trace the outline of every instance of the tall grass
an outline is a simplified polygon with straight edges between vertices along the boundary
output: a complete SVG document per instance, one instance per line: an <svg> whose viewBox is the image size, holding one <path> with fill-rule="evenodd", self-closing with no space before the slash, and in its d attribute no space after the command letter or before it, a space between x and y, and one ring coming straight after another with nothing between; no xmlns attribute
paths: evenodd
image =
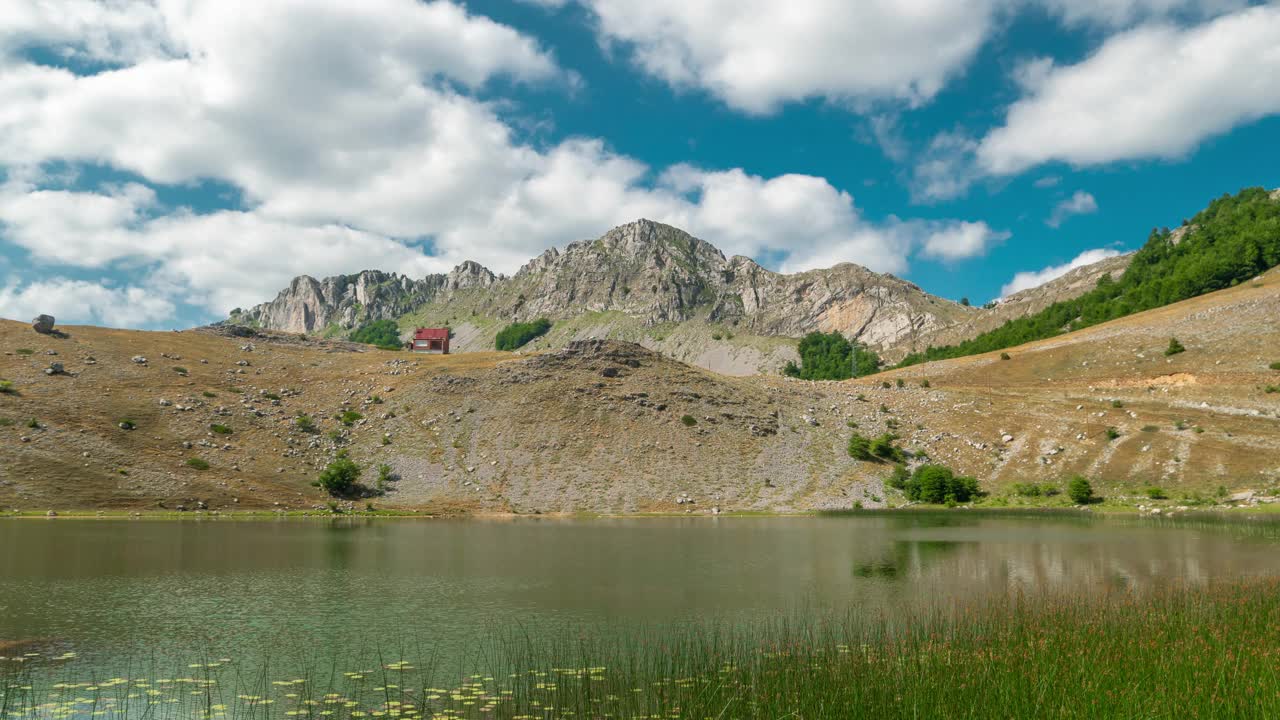
<svg viewBox="0 0 1280 720"><path fill-rule="evenodd" d="M1089 598L1014 599L975 609L958 607L892 623L853 618L781 619L748 627L689 626L658 632L596 638L565 633L542 639L513 630L479 644L463 668L443 668L428 655L422 663L365 653L339 661L315 658L278 677L267 663L245 667L230 659L203 660L167 674L146 666L138 676L75 679L75 657L26 656L0 663L0 718L110 717L259 719L293 717L326 720L369 718L698 718L1268 718L1280 714L1280 581L1269 580Z"/></svg>

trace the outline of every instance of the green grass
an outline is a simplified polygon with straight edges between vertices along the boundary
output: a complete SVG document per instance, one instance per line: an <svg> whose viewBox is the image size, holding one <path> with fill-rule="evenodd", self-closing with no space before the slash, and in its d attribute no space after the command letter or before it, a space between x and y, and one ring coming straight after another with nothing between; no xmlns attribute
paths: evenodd
<svg viewBox="0 0 1280 720"><path fill-rule="evenodd" d="M210 469L210 464L202 458L193 457L186 460L186 465L194 469L202 471Z"/></svg>
<svg viewBox="0 0 1280 720"><path fill-rule="evenodd" d="M18 348L15 352L20 355L28 356L34 354L34 350L29 348Z"/></svg>
<svg viewBox="0 0 1280 720"><path fill-rule="evenodd" d="M555 629L540 639L522 630L498 631L475 642L462 663L439 663L431 653L406 657L397 652L351 652L338 657L310 655L288 669L209 656L192 657L190 663L130 662L142 671L110 680L78 669L75 655L28 656L21 662L0 662L0 710L6 718L48 719L100 710L105 718L146 717L158 720L217 717L239 720L322 716L334 720L375 717L522 718L788 718L811 720L830 718L1268 718L1280 714L1280 581L1267 581L1161 590L1145 596L1122 593L1090 598L1029 598L997 601L989 606L956 606L891 623L864 616L784 616L758 624L728 627L684 624L669 629L624 631L599 637Z"/></svg>

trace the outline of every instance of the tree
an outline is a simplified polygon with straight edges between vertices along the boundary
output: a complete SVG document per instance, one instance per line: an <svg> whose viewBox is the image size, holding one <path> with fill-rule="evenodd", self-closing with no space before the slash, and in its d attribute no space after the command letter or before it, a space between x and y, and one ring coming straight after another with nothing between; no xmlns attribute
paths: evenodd
<svg viewBox="0 0 1280 720"><path fill-rule="evenodd" d="M552 323L547 318L540 318L531 322L525 323L513 323L502 329L495 337L495 349L509 351L518 349L536 338L546 334L552 328Z"/></svg>
<svg viewBox="0 0 1280 720"><path fill-rule="evenodd" d="M373 345L386 349L399 349L401 345L399 329L395 321L384 319L363 325L351 334L350 339L355 342Z"/></svg>
<svg viewBox="0 0 1280 720"><path fill-rule="evenodd" d="M904 490L909 500L934 504L941 504L947 502L968 502L980 494L976 478L964 476L957 476L949 468L939 465L923 465L915 470L905 484Z"/></svg>
<svg viewBox="0 0 1280 720"><path fill-rule="evenodd" d="M1171 338L1168 346L1164 352L1164 356L1170 356L1185 352L1186 348L1180 343L1176 337Z"/></svg>
<svg viewBox="0 0 1280 720"><path fill-rule="evenodd" d="M343 451L322 471L314 485L324 490L334 497L342 497L352 495L357 486L357 482L361 474L361 468Z"/></svg>
<svg viewBox="0 0 1280 720"><path fill-rule="evenodd" d="M968 297L962 297L960 301L961 306L969 307L970 305L970 301Z"/></svg>
<svg viewBox="0 0 1280 720"><path fill-rule="evenodd" d="M1088 504L1095 501L1093 490L1090 482L1082 476L1077 475L1071 479L1068 485L1068 495L1073 502L1077 504Z"/></svg>
<svg viewBox="0 0 1280 720"><path fill-rule="evenodd" d="M811 332L802 339L797 347L801 360L800 365L790 362L782 369L785 375L811 380L841 380L873 374L880 369L881 361L877 354L857 343L852 343L837 332L826 333Z"/></svg>
<svg viewBox="0 0 1280 720"><path fill-rule="evenodd" d="M888 461L900 463L905 462L905 453L893 444L897 437L890 433L886 433L870 441L869 449L871 454L878 458Z"/></svg>

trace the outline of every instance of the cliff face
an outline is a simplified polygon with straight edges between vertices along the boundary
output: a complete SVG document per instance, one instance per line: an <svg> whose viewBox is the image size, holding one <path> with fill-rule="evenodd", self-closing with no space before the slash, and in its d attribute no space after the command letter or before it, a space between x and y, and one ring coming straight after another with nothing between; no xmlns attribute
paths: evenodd
<svg viewBox="0 0 1280 720"><path fill-rule="evenodd" d="M647 325L696 321L735 327L739 332L768 337L798 337L812 331L837 331L883 351L911 341L918 336L962 321L975 311L928 294L911 283L852 264L791 275L772 272L745 257L726 258L719 249L676 228L644 219L614 228L599 239L572 243L562 250L553 248L529 262L510 278L499 277L474 262L464 263L446 275L434 275L418 280L373 270L321 280L300 276L275 299L233 316L231 322L296 333L343 332L374 320L398 318L430 304L442 315L464 317L477 315L507 321L544 317L563 321L591 313L619 313Z"/></svg>

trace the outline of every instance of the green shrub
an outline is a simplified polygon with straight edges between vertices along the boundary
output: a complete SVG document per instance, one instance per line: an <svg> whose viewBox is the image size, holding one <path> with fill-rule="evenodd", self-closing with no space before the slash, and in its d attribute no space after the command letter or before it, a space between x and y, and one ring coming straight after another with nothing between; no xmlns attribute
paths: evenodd
<svg viewBox="0 0 1280 720"><path fill-rule="evenodd" d="M1271 394L1280 393L1280 385L1269 385L1264 388L1266 394Z"/></svg>
<svg viewBox="0 0 1280 720"><path fill-rule="evenodd" d="M501 330L495 337L495 346L497 350L509 351L518 349L533 340L549 332L553 325L547 318L540 318L531 322L510 324Z"/></svg>
<svg viewBox="0 0 1280 720"><path fill-rule="evenodd" d="M891 385L888 381L882 381L881 386L882 389L888 389L892 386Z"/></svg>
<svg viewBox="0 0 1280 720"><path fill-rule="evenodd" d="M127 430L131 430L136 429L137 425L132 419L124 418L118 420L117 425L120 429Z"/></svg>
<svg viewBox="0 0 1280 720"><path fill-rule="evenodd" d="M1067 491L1069 497L1075 504L1088 504L1094 502L1096 499L1090 482L1082 476L1076 475L1069 481Z"/></svg>
<svg viewBox="0 0 1280 720"><path fill-rule="evenodd" d="M920 386L920 387L924 388L928 388L932 387L930 381L926 378L921 381Z"/></svg>
<svg viewBox="0 0 1280 720"><path fill-rule="evenodd" d="M904 379L902 378L897 378L896 381L896 387L899 388L904 388L906 383Z"/></svg>
<svg viewBox="0 0 1280 720"><path fill-rule="evenodd" d="M208 470L210 468L210 464L202 458L194 457L186 459L186 465L194 469L202 471Z"/></svg>
<svg viewBox="0 0 1280 720"><path fill-rule="evenodd" d="M346 410L339 415L338 418L342 424L349 427L354 425L359 420L363 419L363 415L355 410Z"/></svg>
<svg viewBox="0 0 1280 720"><path fill-rule="evenodd" d="M210 425L210 430L216 434L229 435L233 433L232 428L226 425L214 423Z"/></svg>
<svg viewBox="0 0 1280 720"><path fill-rule="evenodd" d="M1111 403L1111 407L1119 409L1124 407L1124 403L1118 399L1114 399Z"/></svg>
<svg viewBox="0 0 1280 720"><path fill-rule="evenodd" d="M8 380L0 380L0 394L16 394L16 389L12 381Z"/></svg>
<svg viewBox="0 0 1280 720"><path fill-rule="evenodd" d="M855 429L859 427L859 423L851 418L846 420L846 425L848 428Z"/></svg>
<svg viewBox="0 0 1280 720"><path fill-rule="evenodd" d="M1164 352L1164 356L1171 356L1185 352L1186 348L1175 338L1171 338L1168 345Z"/></svg>
<svg viewBox="0 0 1280 720"><path fill-rule="evenodd" d="M1269 369L1273 370L1280 371L1280 362L1274 362L1269 365Z"/></svg>
<svg viewBox="0 0 1280 720"><path fill-rule="evenodd" d="M906 458L904 452L893 444L897 437L891 433L886 433L870 441L869 450L872 455L883 460L899 463L904 463Z"/></svg>
<svg viewBox="0 0 1280 720"><path fill-rule="evenodd" d="M261 396L267 400L276 401L281 400L281 395L274 393L265 393Z"/></svg>
<svg viewBox="0 0 1280 720"><path fill-rule="evenodd" d="M0 417L0 427L8 427L14 425L14 421L12 418L4 417Z"/></svg>
<svg viewBox="0 0 1280 720"><path fill-rule="evenodd" d="M868 438L858 433L854 433L850 438L847 449L849 456L857 460L864 461L873 461L875 458L871 451L871 440Z"/></svg>
<svg viewBox="0 0 1280 720"><path fill-rule="evenodd" d="M1159 431L1159 427L1154 425L1146 425L1141 428L1141 432L1154 433Z"/></svg>
<svg viewBox="0 0 1280 720"><path fill-rule="evenodd" d="M187 375L189 372L187 368L180 366L175 366L171 369L175 372L181 375Z"/></svg>
<svg viewBox="0 0 1280 720"><path fill-rule="evenodd" d="M890 487L899 490L905 490L906 485L910 478L910 474L907 468L904 464L896 464L893 469L888 479L886 479L885 484Z"/></svg>
<svg viewBox="0 0 1280 720"><path fill-rule="evenodd" d="M207 390L202 392L202 396L206 398L213 398L217 397L216 393Z"/></svg>
<svg viewBox="0 0 1280 720"><path fill-rule="evenodd" d="M31 429L40 429L41 427L39 422L36 418L32 418L27 421L26 426Z"/></svg>
<svg viewBox="0 0 1280 720"><path fill-rule="evenodd" d="M1149 499L1156 500L1167 499L1168 496L1165 490L1156 486L1151 486L1144 489L1144 493Z"/></svg>
<svg viewBox="0 0 1280 720"><path fill-rule="evenodd" d="M383 404L383 399L377 395L373 395L370 399L370 403L375 405L379 404Z"/></svg>
<svg viewBox="0 0 1280 720"><path fill-rule="evenodd" d="M295 425L300 431L310 433L317 431L317 427L313 419L307 415L303 414L297 416L294 421Z"/></svg>
<svg viewBox="0 0 1280 720"><path fill-rule="evenodd" d="M1040 497L1043 493L1040 485L1033 483L1016 483L1011 487L1014 494L1025 497Z"/></svg>
<svg viewBox="0 0 1280 720"><path fill-rule="evenodd" d="M711 337L715 341L719 341L722 339L722 335L719 333L713 333Z"/></svg>
<svg viewBox="0 0 1280 720"><path fill-rule="evenodd" d="M16 354L27 356L34 354L34 350L29 348L20 348L16 350Z"/></svg>
<svg viewBox="0 0 1280 720"><path fill-rule="evenodd" d="M911 475L910 479L906 481L904 490L908 498L913 501L934 504L948 504L969 502L980 494L977 479L971 477L957 476L948 467L930 464L919 467Z"/></svg>
<svg viewBox="0 0 1280 720"><path fill-rule="evenodd" d="M327 465L325 469L321 472L314 486L319 487L333 497L343 497L353 494L357 487L357 482L361 474L361 468L344 453L339 453L338 457Z"/></svg>
<svg viewBox="0 0 1280 720"><path fill-rule="evenodd" d="M1106 431L1106 436L1108 440L1113 441L1121 437L1122 434L1120 432L1117 428L1113 426L1114 427L1108 427Z"/></svg>
<svg viewBox="0 0 1280 720"><path fill-rule="evenodd" d="M681 422L686 426L691 427L697 424L697 420L692 415L686 414L681 417Z"/></svg>
<svg viewBox="0 0 1280 720"><path fill-rule="evenodd" d="M1001 352L1000 355L1000 360L1005 361L1011 360L1011 356L1006 352Z"/></svg>
<svg viewBox="0 0 1280 720"><path fill-rule="evenodd" d="M352 341L376 346L386 349L400 349L401 345L399 328L394 320L384 319L365 324L354 331L350 337Z"/></svg>

